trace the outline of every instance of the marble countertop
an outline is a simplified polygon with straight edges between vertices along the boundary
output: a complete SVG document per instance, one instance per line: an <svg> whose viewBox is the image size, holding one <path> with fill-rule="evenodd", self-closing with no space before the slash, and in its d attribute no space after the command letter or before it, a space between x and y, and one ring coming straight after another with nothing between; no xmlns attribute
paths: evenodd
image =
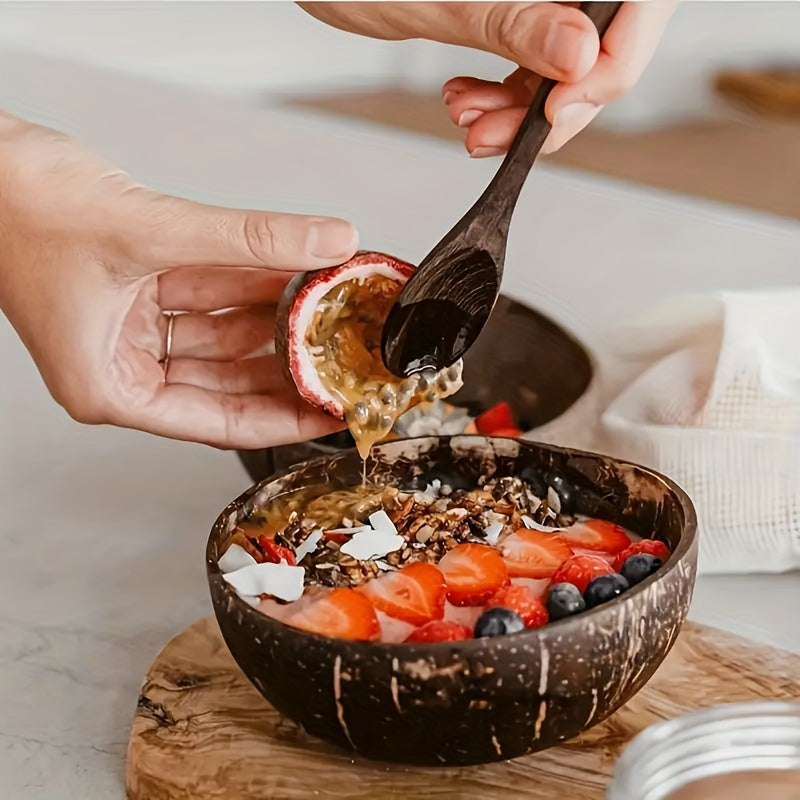
<svg viewBox="0 0 800 800"><path fill-rule="evenodd" d="M50 399L28 356L5 320L0 319L0 510L0 538L4 562L0 593L0 797L99 800L123 797L124 753L141 678L161 646L188 624L211 611L202 560L206 534L219 509L250 483L234 454L111 428L77 426ZM216 202L347 214L358 221L370 244L413 259L451 222L487 178L492 165L467 164L455 146L296 114L77 66L69 69L40 61L33 72L15 56L16 81L0 85L0 105L76 133L145 180L180 193ZM593 271L622 281L644 265L652 267L651 297L684 275L700 285L794 282L800 241L796 224L544 168L524 194L519 215L538 224L517 226L506 279L510 294L536 299L585 336L643 298L614 294L600 310L591 299L597 288L590 277L581 296L561 276L563 264L593 263ZM800 624L788 611L800 607L800 579L795 575L706 577L699 579L691 618L800 653ZM419 187L423 187L431 209L422 216L413 202ZM0 52L0 74L8 74L9 60ZM601 246L624 239L626 248ZM671 281L659 276L668 265ZM748 266L759 263L758 276Z"/></svg>

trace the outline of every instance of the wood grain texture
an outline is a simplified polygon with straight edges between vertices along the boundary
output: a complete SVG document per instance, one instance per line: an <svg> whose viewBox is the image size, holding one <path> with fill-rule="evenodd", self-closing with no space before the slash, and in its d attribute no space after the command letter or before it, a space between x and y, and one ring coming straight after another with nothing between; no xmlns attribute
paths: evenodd
<svg viewBox="0 0 800 800"><path fill-rule="evenodd" d="M612 717L572 742L516 761L466 768L405 768L364 761L310 737L271 709L238 669L223 642L214 619L206 617L170 641L154 662L143 685L129 743L127 767L127 788L129 800L236 800L332 798L379 800L386 798L456 798L463 800L522 798L533 800L558 800L569 798L601 800L615 760L630 738L651 724L696 708L723 702L800 697L800 656L761 646L711 628L688 623L669 656L643 691Z"/></svg>

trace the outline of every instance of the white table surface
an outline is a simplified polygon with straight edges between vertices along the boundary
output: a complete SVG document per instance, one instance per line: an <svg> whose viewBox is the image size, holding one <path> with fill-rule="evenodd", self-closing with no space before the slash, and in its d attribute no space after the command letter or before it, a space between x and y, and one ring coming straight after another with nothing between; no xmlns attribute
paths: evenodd
<svg viewBox="0 0 800 800"><path fill-rule="evenodd" d="M122 796L125 745L141 679L164 642L210 609L203 564L204 538L218 510L250 483L233 454L110 428L77 426L50 400L29 358L5 320L0 320L0 539L4 571L0 586L0 799L108 800ZM143 179L181 193L211 201L346 214L360 223L366 244L416 259L475 195L494 165L468 163L456 147L375 129L246 105L243 101L153 84L100 70L0 53L0 77L15 71L15 81L0 80L0 105L73 131ZM533 300L589 339L604 325L675 284L702 286L796 283L800 236L796 224L543 168L525 192L515 225L507 282L510 293ZM800 653L800 579L795 575L700 578L691 618ZM574 265L587 265L580 281L575 281Z"/></svg>

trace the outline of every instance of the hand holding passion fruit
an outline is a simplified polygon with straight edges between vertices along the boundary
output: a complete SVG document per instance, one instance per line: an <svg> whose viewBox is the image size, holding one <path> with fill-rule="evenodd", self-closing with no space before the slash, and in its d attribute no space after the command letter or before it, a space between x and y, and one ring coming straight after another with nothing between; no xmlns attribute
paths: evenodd
<svg viewBox="0 0 800 800"><path fill-rule="evenodd" d="M0 306L30 352L50 392L73 418L89 424L111 424L228 448L256 448L314 438L337 430L341 424L301 399L285 378L273 348L275 307L294 271L324 268L347 260L357 248L355 228L344 220L212 207L151 191L67 137L0 112Z"/></svg>

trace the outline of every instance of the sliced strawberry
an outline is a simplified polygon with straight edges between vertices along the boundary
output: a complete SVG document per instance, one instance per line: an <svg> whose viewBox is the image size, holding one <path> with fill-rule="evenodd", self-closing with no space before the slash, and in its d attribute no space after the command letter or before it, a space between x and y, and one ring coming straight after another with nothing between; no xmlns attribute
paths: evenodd
<svg viewBox="0 0 800 800"><path fill-rule="evenodd" d="M429 622L413 631L405 640L405 642L435 642L456 641L468 639L472 638L472 631L469 627L453 622L437 621Z"/></svg>
<svg viewBox="0 0 800 800"><path fill-rule="evenodd" d="M278 563L282 560L285 560L289 566L295 566L296 562L295 553L287 547L276 544L273 540L262 534L258 540L266 562Z"/></svg>
<svg viewBox="0 0 800 800"><path fill-rule="evenodd" d="M623 528L609 521L598 519L590 519L577 522L565 530L560 532L560 536L574 548L578 548L614 554L628 547L631 543L631 539Z"/></svg>
<svg viewBox="0 0 800 800"><path fill-rule="evenodd" d="M352 538L352 534L341 533L337 533L330 531L325 531L323 534L323 538L327 541L331 541L341 545L346 543Z"/></svg>
<svg viewBox="0 0 800 800"><path fill-rule="evenodd" d="M359 588L377 609L394 618L399 619L414 625L421 625L429 621L443 619L446 596L445 580L441 571L430 563L412 563L395 572L389 572L378 578L369 581Z"/></svg>
<svg viewBox="0 0 800 800"><path fill-rule="evenodd" d="M572 550L558 535L522 528L511 534L500 542L499 548L511 577L544 578L550 577L563 562L574 554Z"/></svg>
<svg viewBox="0 0 800 800"><path fill-rule="evenodd" d="M369 600L357 590L348 588L337 588L320 594L318 598L287 615L284 620L287 624L305 631L336 638L375 641L380 637L381 629L375 610Z"/></svg>
<svg viewBox="0 0 800 800"><path fill-rule="evenodd" d="M665 564L670 555L670 550L664 543L659 540L651 539L641 540L632 544L624 550L618 553L613 563L614 570L618 573L627 558L633 555L643 553L648 554L660 559Z"/></svg>
<svg viewBox="0 0 800 800"><path fill-rule="evenodd" d="M515 428L515 423L511 407L508 403L503 401L496 404L482 413L475 419L475 423L478 433L485 435L494 435L498 430Z"/></svg>
<svg viewBox="0 0 800 800"><path fill-rule="evenodd" d="M590 555L576 555L565 561L553 574L551 578L551 585L558 583L570 583L577 587L583 595L589 583L599 576L614 573L614 569L606 560L598 556Z"/></svg>
<svg viewBox="0 0 800 800"><path fill-rule="evenodd" d="M508 583L508 572L505 564L499 553L493 547L482 544L467 543L458 545L444 555L437 565L445 577L447 589L447 598L453 605L460 606L482 605L500 588Z"/></svg>
<svg viewBox="0 0 800 800"><path fill-rule="evenodd" d="M510 585L499 590L490 600L487 604L487 608L503 607L516 612L524 620L526 628L539 628L548 622L549 616L547 610L539 596L526 586L520 585Z"/></svg>

